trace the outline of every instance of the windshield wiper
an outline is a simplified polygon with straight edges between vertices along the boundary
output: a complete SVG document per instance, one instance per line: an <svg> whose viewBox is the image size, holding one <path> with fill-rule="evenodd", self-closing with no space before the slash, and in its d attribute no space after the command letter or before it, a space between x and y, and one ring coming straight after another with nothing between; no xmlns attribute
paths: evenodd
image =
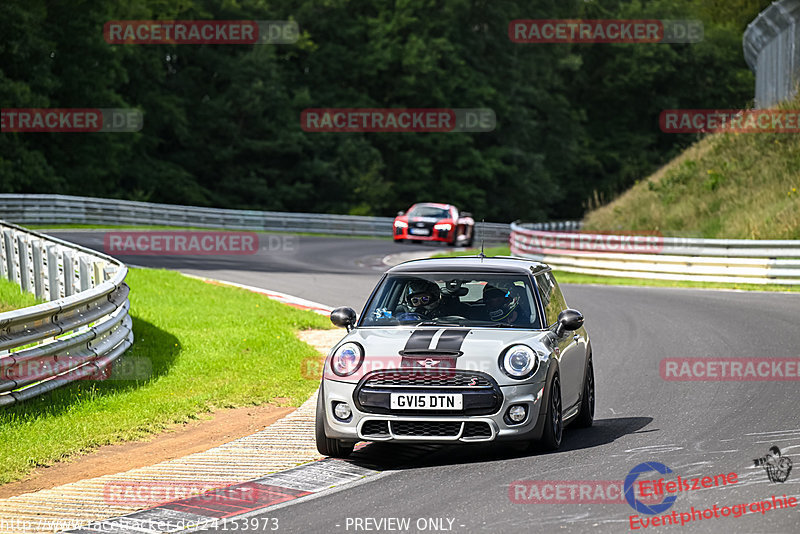
<svg viewBox="0 0 800 534"><path fill-rule="evenodd" d="M428 321L424 321L417 324L416 326L465 326L460 323L446 322L441 322L434 320L430 320Z"/></svg>

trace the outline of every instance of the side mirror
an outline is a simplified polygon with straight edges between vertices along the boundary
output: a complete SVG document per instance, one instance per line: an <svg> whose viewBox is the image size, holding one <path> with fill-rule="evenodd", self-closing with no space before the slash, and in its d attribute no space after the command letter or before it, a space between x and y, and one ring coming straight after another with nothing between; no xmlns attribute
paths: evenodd
<svg viewBox="0 0 800 534"><path fill-rule="evenodd" d="M560 338L568 331L574 331L580 329L584 323L584 316L578 310L570 309L566 309L559 314L558 319L554 332L557 337Z"/></svg>
<svg viewBox="0 0 800 534"><path fill-rule="evenodd" d="M401 216L405 214L405 211L398 211L397 214L397 216Z"/></svg>
<svg viewBox="0 0 800 534"><path fill-rule="evenodd" d="M333 310L330 315L331 322L338 327L343 327L350 331L356 323L357 316L355 311L351 308L347 307L341 307Z"/></svg>

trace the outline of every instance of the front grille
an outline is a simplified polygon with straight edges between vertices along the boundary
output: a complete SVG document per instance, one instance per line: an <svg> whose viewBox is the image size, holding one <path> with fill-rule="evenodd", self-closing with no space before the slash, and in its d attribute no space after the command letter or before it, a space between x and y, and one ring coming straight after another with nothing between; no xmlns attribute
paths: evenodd
<svg viewBox="0 0 800 534"><path fill-rule="evenodd" d="M422 386L440 387L444 386L455 387L493 387L489 378L482 374L465 372L449 371L405 370L379 371L368 377L363 387L410 386Z"/></svg>
<svg viewBox="0 0 800 534"><path fill-rule="evenodd" d="M392 421L391 424L393 434L400 436L431 437L456 437L460 433L462 423L458 422L446 422L424 421L417 422L413 421Z"/></svg>
<svg viewBox="0 0 800 534"><path fill-rule="evenodd" d="M487 438L491 437L492 433L488 423L482 422L466 422L462 438Z"/></svg>
<svg viewBox="0 0 800 534"><path fill-rule="evenodd" d="M413 228L422 229L426 229L432 231L434 227L435 222L421 222L409 221L409 229Z"/></svg>
<svg viewBox="0 0 800 534"><path fill-rule="evenodd" d="M361 433L365 436L378 437L389 437L388 421L383 421L371 420L365 422L362 427Z"/></svg>
<svg viewBox="0 0 800 534"><path fill-rule="evenodd" d="M356 387L354 399L359 410L375 414L424 415L484 415L495 413L502 404L503 396L498 384L488 375L476 372L452 369L428 369L402 368L398 369L376 371L363 378ZM422 410L414 408L391 408L391 395L397 393L412 394L456 394L462 396L462 409L458 410L437 409L433 410Z"/></svg>

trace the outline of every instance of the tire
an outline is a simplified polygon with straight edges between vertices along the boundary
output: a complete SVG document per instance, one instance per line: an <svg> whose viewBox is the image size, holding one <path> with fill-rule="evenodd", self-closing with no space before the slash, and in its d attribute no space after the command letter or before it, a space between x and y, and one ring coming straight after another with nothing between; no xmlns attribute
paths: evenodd
<svg viewBox="0 0 800 534"><path fill-rule="evenodd" d="M548 451L552 451L556 450L560 447L562 442L564 425L563 424L560 381L557 373L552 379L550 387L550 393L547 400L548 406L544 431L539 444L541 449Z"/></svg>
<svg viewBox="0 0 800 534"><path fill-rule="evenodd" d="M578 416L575 421L575 426L587 428L592 426L595 410L595 386L592 360L590 355L587 366L582 398Z"/></svg>
<svg viewBox="0 0 800 534"><path fill-rule="evenodd" d="M326 456L337 458L348 458L353 451L355 443L347 444L339 440L328 438L325 433L324 422L325 413L324 406L324 395L322 387L320 387L316 408L315 427L315 431L316 447L319 453Z"/></svg>
<svg viewBox="0 0 800 534"><path fill-rule="evenodd" d="M469 233L469 237L465 243L464 247L472 247L474 242L475 235L474 231L474 227L471 228L465 227L465 236L468 231Z"/></svg>

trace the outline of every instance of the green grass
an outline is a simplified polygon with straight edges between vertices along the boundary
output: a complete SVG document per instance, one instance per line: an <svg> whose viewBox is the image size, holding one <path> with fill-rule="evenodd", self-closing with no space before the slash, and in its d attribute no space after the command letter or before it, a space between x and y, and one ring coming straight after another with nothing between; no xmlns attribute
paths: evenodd
<svg viewBox="0 0 800 534"><path fill-rule="evenodd" d="M700 288L717 289L728 289L757 291L800 292L800 286L747 284L731 283L697 282L662 280L614 277L591 275L554 270L557 280L562 284L587 284L633 286L662 287ZM487 257L496 256L511 256L510 247L493 247L485 251ZM480 251L476 250L458 251L439 254L433 257L475 256Z"/></svg>
<svg viewBox="0 0 800 534"><path fill-rule="evenodd" d="M134 370L148 375L139 380L81 381L18 405L0 409L0 484L22 478L34 468L89 451L101 445L146 438L173 423L185 422L213 409L267 403L297 406L319 386L317 380L302 378L301 362L308 358L320 358L315 349L297 339L294 333L299 329L331 327L324 316L283 305L242 289L209 284L165 270L131 269L128 280L136 344L124 356Z"/></svg>
<svg viewBox="0 0 800 534"><path fill-rule="evenodd" d="M653 175L638 182L614 201L586 214L585 229L598 231L639 230L656 230L667 236L679 235L712 238L779 239L800 239L800 134L760 133L707 135ZM783 107L797 110L799 98Z"/></svg>
<svg viewBox="0 0 800 534"><path fill-rule="evenodd" d="M704 282L677 281L665 280L609 277L559 271L554 271L560 284L588 284L634 286L657 287L690 288L721 289L728 289L752 291L795 292L800 292L800 286L777 285L771 284L766 285L752 284Z"/></svg>
<svg viewBox="0 0 800 534"><path fill-rule="evenodd" d="M17 284L0 277L0 313L30 306L40 303L32 294L23 292Z"/></svg>
<svg viewBox="0 0 800 534"><path fill-rule="evenodd" d="M469 249L456 251L452 251L440 253L433 256L434 258L449 257L474 256L478 255L481 251L478 247L473 249ZM488 247L484 249L484 253L487 257L496 256L510 256L510 248L507 246L500 246L498 247Z"/></svg>

